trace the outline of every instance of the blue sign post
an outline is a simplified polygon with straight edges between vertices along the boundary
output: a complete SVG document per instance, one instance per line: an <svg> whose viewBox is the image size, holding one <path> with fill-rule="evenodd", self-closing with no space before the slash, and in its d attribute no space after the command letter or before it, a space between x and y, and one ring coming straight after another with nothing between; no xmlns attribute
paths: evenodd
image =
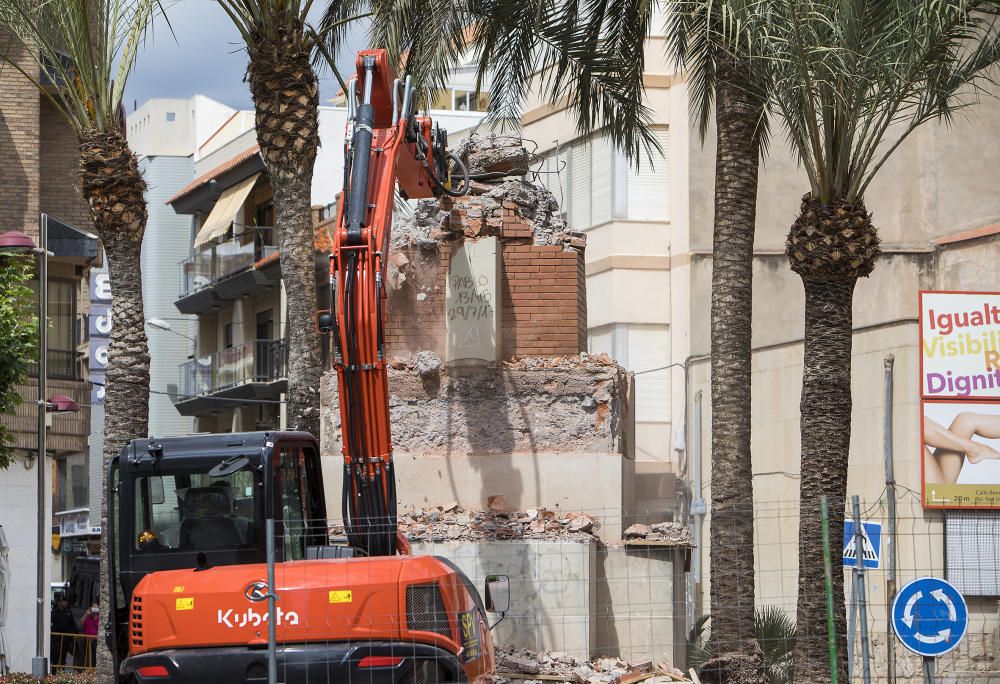
<svg viewBox="0 0 1000 684"><path fill-rule="evenodd" d="M968 626L968 608L962 595L947 581L932 577L914 579L902 587L897 593L892 605L892 622L895 633L902 644L911 651L926 658L933 658L948 652L957 646L964 636Z"/></svg>

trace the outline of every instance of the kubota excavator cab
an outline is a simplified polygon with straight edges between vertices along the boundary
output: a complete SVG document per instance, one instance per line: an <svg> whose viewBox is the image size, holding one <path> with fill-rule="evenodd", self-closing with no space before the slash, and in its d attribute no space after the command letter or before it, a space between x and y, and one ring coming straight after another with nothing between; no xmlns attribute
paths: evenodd
<svg viewBox="0 0 1000 684"><path fill-rule="evenodd" d="M304 432L256 432L132 440L109 471L111 607L108 634L121 682L267 682L267 607L265 519L275 520L278 663L282 681L394 683L482 681L493 670L493 650L484 606L476 589L458 568L441 558L403 556L363 558L346 546L329 546L323 484L317 442Z"/></svg>

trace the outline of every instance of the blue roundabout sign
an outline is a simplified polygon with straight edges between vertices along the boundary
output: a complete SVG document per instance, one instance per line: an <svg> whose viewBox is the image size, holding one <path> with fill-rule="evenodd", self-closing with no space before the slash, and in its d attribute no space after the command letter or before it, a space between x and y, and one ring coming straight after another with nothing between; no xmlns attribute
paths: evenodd
<svg viewBox="0 0 1000 684"><path fill-rule="evenodd" d="M936 657L948 652L957 646L963 637L968 626L968 610L965 600L955 587L944 580L932 577L914 579L902 587L897 593L892 605L892 623L896 634L901 643L912 652L927 657Z"/></svg>

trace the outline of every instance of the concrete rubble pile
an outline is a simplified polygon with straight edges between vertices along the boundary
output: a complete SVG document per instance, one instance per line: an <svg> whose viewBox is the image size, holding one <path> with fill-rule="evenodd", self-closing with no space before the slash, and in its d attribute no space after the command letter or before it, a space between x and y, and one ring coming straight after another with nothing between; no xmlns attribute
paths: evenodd
<svg viewBox="0 0 1000 684"><path fill-rule="evenodd" d="M594 518L582 513L552 511L542 508L519 511L509 511L502 496L489 496L490 511L467 511L455 504L446 507L438 506L398 514L398 528L410 541L431 542L531 539L559 540L589 542L597 538L594 533L601 525ZM334 537L344 534L342 528L335 528L330 531Z"/></svg>
<svg viewBox="0 0 1000 684"><path fill-rule="evenodd" d="M623 531L623 539L627 541L638 541L655 542L678 547L693 547L693 540L688 529L676 523L670 522L662 522L649 525L641 524L634 524Z"/></svg>
<svg viewBox="0 0 1000 684"><path fill-rule="evenodd" d="M616 657L604 657L587 660L556 651L535 652L528 649L507 647L497 650L497 673L494 679L495 684L519 684L535 681L540 682L559 681L574 682L578 684L634 684L641 681L650 684L663 684L667 682L686 682L690 681L680 670L665 662L654 663L648 660L640 663L630 663ZM537 680L532 679L532 675L539 676Z"/></svg>

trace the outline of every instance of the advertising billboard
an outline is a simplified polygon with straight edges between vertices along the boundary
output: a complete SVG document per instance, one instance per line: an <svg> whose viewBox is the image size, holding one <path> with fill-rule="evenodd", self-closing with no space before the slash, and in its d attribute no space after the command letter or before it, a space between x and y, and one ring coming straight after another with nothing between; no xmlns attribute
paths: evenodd
<svg viewBox="0 0 1000 684"><path fill-rule="evenodd" d="M973 292L921 291L920 296L920 349L922 484L923 503L926 508L1000 508L1000 293Z"/></svg>

